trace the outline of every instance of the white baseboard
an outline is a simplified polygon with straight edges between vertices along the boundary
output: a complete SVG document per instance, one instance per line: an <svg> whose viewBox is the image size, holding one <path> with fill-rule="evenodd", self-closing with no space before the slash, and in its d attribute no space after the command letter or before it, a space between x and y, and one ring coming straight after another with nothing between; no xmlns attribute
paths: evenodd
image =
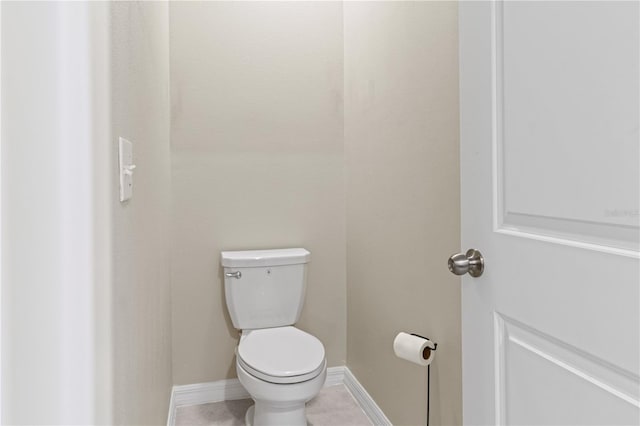
<svg viewBox="0 0 640 426"><path fill-rule="evenodd" d="M249 394L241 384L238 379L228 379L210 382L191 384L187 385L173 386L170 402L169 413L167 424L169 426L175 426L175 416L177 408L185 406L204 404L229 400L243 399L250 398Z"/></svg>
<svg viewBox="0 0 640 426"><path fill-rule="evenodd" d="M344 384L345 370L348 369L344 366L340 366L336 367L331 367L327 368L327 375L324 387L328 387L341 384Z"/></svg>
<svg viewBox="0 0 640 426"><path fill-rule="evenodd" d="M251 398L238 379L228 379L212 382L174 386L171 394L167 426L175 426L176 409L184 406L204 404L229 400ZM371 420L374 425L386 426L391 424L382 411L346 366L327 368L327 378L324 386L327 387L342 384L350 391L363 410Z"/></svg>
<svg viewBox="0 0 640 426"><path fill-rule="evenodd" d="M357 402L375 426L392 426L391 422L369 394L347 367L344 367L344 384L354 397Z"/></svg>

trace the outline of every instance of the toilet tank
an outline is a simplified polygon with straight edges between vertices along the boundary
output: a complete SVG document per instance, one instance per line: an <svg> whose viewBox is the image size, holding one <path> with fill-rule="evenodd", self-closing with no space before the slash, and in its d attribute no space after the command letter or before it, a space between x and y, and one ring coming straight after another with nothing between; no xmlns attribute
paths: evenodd
<svg viewBox="0 0 640 426"><path fill-rule="evenodd" d="M310 252L302 248L240 251L225 251L221 253L221 261L224 271L226 305L235 328L243 330L267 328L292 325L298 321L303 307L306 285L307 264L310 259Z"/></svg>

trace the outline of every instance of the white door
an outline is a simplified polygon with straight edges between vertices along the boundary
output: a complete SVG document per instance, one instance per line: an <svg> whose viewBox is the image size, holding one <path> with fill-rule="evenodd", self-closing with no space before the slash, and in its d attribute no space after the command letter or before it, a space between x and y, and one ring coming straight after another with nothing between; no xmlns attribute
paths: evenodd
<svg viewBox="0 0 640 426"><path fill-rule="evenodd" d="M638 2L591 1L587 2L480 2L461 2L459 11L460 49L462 208L462 249L475 248L483 253L486 266L482 277L463 277L463 418L465 424L547 424L604 425L640 423L639 366L640 359L639 152L640 7Z"/></svg>

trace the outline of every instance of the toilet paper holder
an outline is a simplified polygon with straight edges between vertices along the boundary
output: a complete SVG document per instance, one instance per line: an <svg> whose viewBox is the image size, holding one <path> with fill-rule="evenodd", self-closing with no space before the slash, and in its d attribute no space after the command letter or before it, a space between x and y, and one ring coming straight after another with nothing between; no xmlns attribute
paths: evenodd
<svg viewBox="0 0 640 426"><path fill-rule="evenodd" d="M427 367L428 372L427 381L427 418L426 425L429 426L430 410L430 364ZM435 347L433 349L426 347L423 352L423 356L426 360L430 355L431 350L435 351L437 348L437 343L426 337L415 333L410 333L411 335L425 339L431 341ZM427 353L425 352L430 351Z"/></svg>
<svg viewBox="0 0 640 426"><path fill-rule="evenodd" d="M435 351L437 347L438 344L429 338L418 334L416 333L410 333L411 335L425 339L431 341L434 345L434 346L433 350Z"/></svg>
<svg viewBox="0 0 640 426"><path fill-rule="evenodd" d="M429 358L430 354L431 351L435 351L437 348L437 346L438 344L427 337L420 335L416 333L410 333L411 335L422 338L423 339L428 340L432 342L434 346L434 348L430 348L426 347L423 352L423 356L425 359ZM428 351L430 352L428 353L424 353Z"/></svg>

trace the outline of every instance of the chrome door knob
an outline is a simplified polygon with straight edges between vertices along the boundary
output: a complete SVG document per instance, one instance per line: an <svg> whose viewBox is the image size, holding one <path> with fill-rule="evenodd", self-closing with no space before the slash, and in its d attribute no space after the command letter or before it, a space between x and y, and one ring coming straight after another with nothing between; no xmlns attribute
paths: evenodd
<svg viewBox="0 0 640 426"><path fill-rule="evenodd" d="M469 249L466 254L458 253L451 256L448 261L448 267L451 272L456 275L463 275L467 273L473 277L478 277L482 275L484 268L484 260L482 254L477 250L473 249Z"/></svg>

